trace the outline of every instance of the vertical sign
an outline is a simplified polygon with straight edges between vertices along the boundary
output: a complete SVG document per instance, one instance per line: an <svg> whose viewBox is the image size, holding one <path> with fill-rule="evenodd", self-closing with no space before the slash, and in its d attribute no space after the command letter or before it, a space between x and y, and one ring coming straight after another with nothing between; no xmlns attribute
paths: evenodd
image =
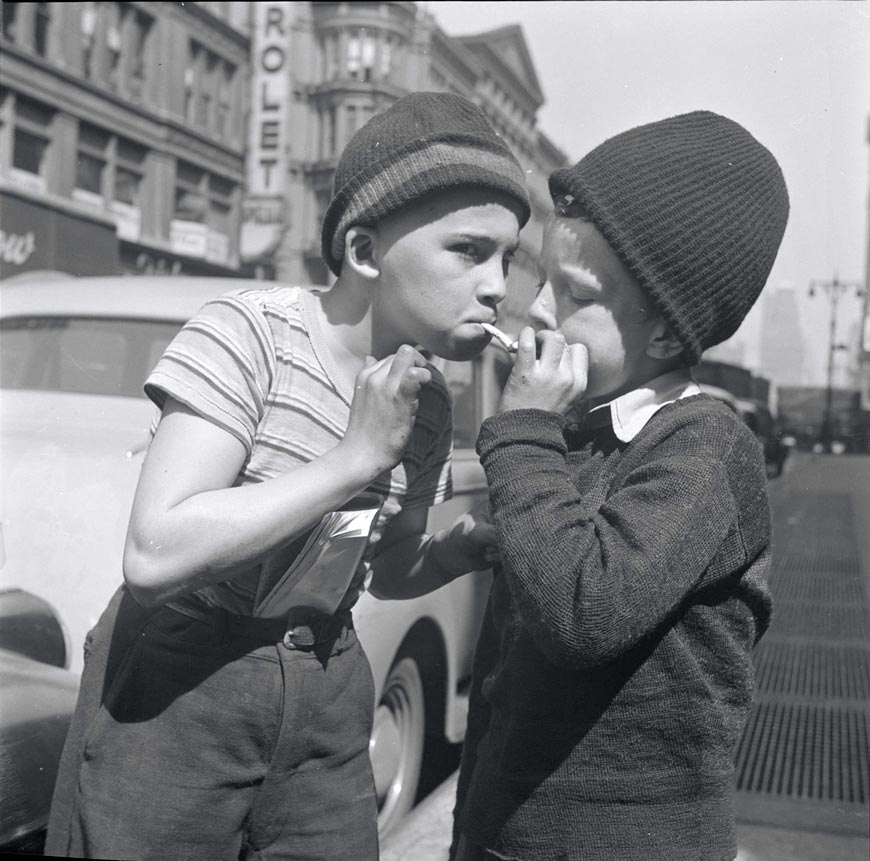
<svg viewBox="0 0 870 861"><path fill-rule="evenodd" d="M257 2L252 5L254 15L253 30L252 118L248 170L248 191L251 196L266 198L283 197L287 167L286 146L286 123L290 81L288 56L291 10L291 2Z"/></svg>

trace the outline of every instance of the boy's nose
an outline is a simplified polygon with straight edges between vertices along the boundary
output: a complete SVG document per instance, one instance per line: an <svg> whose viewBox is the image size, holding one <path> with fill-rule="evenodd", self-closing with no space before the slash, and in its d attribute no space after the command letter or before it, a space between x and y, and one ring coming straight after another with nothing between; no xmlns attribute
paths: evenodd
<svg viewBox="0 0 870 861"><path fill-rule="evenodd" d="M528 317L537 329L547 329L554 330L558 327L555 315L555 304L550 286L546 282L540 289L528 312Z"/></svg>
<svg viewBox="0 0 870 861"><path fill-rule="evenodd" d="M501 302L506 297L506 276L500 265L488 267L486 272L479 282L478 289L478 294L480 298L494 304Z"/></svg>

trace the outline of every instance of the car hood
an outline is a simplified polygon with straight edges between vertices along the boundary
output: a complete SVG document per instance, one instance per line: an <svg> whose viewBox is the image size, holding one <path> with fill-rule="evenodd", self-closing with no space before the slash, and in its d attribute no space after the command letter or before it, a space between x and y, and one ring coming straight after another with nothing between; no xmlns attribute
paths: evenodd
<svg viewBox="0 0 870 861"><path fill-rule="evenodd" d="M145 399L4 390L0 396L0 471L3 486L0 517L5 558L0 557L0 587L21 587L43 598L55 608L70 637L71 666L78 669L84 634L95 622L122 577L121 564L126 527L151 420L156 408Z"/></svg>

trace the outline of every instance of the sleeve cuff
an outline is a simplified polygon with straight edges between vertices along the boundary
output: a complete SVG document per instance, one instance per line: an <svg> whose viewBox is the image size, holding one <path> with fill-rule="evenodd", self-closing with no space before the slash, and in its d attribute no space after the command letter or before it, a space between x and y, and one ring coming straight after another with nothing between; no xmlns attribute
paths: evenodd
<svg viewBox="0 0 870 861"><path fill-rule="evenodd" d="M553 449L565 454L567 450L563 434L566 421L564 417L556 413L538 409L519 409L508 411L488 418L483 422L477 439L476 450L479 456L483 458L502 446L516 444L532 445Z"/></svg>

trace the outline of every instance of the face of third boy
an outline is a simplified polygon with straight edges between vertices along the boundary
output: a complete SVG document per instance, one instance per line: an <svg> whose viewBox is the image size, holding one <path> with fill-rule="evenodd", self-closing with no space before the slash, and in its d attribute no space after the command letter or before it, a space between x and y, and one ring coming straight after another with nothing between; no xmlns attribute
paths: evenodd
<svg viewBox="0 0 870 861"><path fill-rule="evenodd" d="M394 348L401 343L414 342L444 359L465 360L478 355L490 340L478 323L495 323L498 304L505 298L508 267L519 242L519 207L510 196L471 187L461 187L441 192L405 208L381 222L374 231L375 260L379 274L373 305L384 340L396 341L383 346Z"/></svg>
<svg viewBox="0 0 870 861"><path fill-rule="evenodd" d="M649 302L635 280L610 248L592 222L571 218L552 217L546 226L539 266L540 290L529 312L535 327L560 331L568 343L581 343L587 348L589 360L587 397L615 396L633 388L641 382L642 368L647 364L646 349L655 332L657 320Z"/></svg>

